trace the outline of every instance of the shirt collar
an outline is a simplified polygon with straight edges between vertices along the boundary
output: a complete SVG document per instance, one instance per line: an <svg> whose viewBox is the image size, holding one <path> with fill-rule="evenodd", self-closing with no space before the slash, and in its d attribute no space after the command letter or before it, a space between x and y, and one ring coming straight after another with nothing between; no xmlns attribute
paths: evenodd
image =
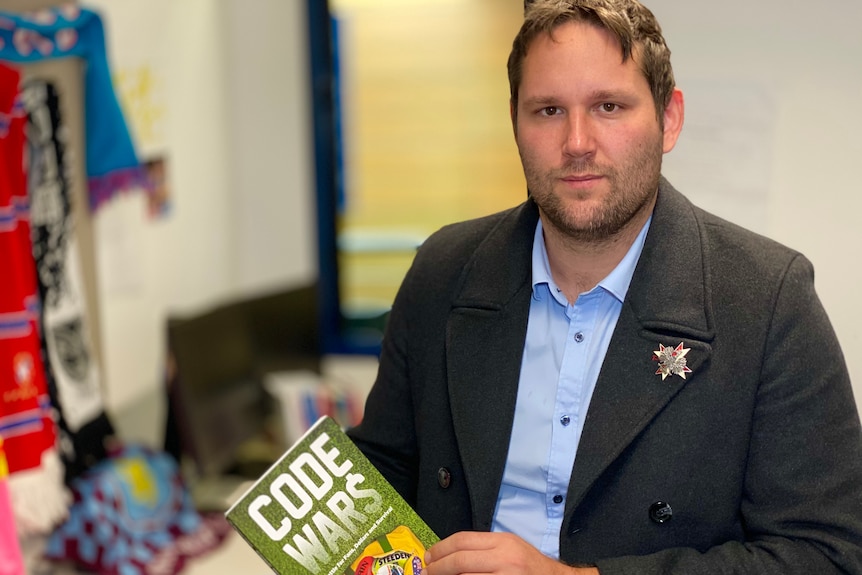
<svg viewBox="0 0 862 575"><path fill-rule="evenodd" d="M624 257L620 262L597 286L608 292L621 302L623 302L630 284L636 266L642 251L645 239L651 223L652 215L650 215ZM538 218L534 239L532 254L532 260L533 296L537 297L536 288L542 284L547 284L552 294L558 289L552 277L543 234L542 219Z"/></svg>

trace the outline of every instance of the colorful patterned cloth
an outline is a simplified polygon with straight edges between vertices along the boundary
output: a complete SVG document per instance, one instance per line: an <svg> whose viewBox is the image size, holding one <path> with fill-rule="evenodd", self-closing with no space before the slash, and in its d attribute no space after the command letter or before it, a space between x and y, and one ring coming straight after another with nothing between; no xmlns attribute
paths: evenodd
<svg viewBox="0 0 862 575"><path fill-rule="evenodd" d="M149 185L144 169L140 164L113 88L105 45L104 31L101 19L97 13L69 3L58 7L22 14L0 11L0 60L23 63L72 56L85 59L84 94L85 98L86 168L91 209L95 209L118 192L134 188L147 189Z"/></svg>
<svg viewBox="0 0 862 575"><path fill-rule="evenodd" d="M27 129L28 185L32 247L37 271L39 294L42 305L41 320L48 389L57 414L67 480L106 456L104 440L113 434L113 428L104 410L100 372L92 350L88 314L84 296L84 282L73 216L71 187L66 160L65 123L61 115L60 94L51 82L33 78L24 85L23 97L28 118Z"/></svg>
<svg viewBox="0 0 862 575"><path fill-rule="evenodd" d="M5 451L9 469L8 488L19 531L23 534L48 532L65 517L68 500L63 481L63 470L56 448L55 425L41 349L35 264L30 241L30 213L24 169L24 127L26 119L19 97L19 72L0 63L0 260L2 267L0 286L0 436L5 442Z"/></svg>
<svg viewBox="0 0 862 575"><path fill-rule="evenodd" d="M0 434L5 438L10 472L38 467L44 450L54 446L54 424L51 418L48 394L41 356L38 330L36 272L30 243L29 210L23 165L25 116L17 101L19 74L13 68L0 64L0 112L6 128L0 136L0 259L3 263L3 280L0 284L0 393Z"/></svg>
<svg viewBox="0 0 862 575"><path fill-rule="evenodd" d="M180 572L189 558L200 555L217 547L231 529L221 514L203 516L194 509L189 492L185 489L175 462L170 456L138 446L129 446L92 468L71 483L75 499L67 521L50 536L46 549L46 558L57 561L72 561L79 566L103 575L172 575Z"/></svg>

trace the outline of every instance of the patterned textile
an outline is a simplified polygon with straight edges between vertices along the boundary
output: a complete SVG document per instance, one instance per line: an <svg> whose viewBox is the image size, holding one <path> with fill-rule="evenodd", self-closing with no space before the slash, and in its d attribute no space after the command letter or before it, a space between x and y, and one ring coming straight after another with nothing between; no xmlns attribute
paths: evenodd
<svg viewBox="0 0 862 575"><path fill-rule="evenodd" d="M3 89L0 105L7 129L0 139L0 252L0 259L3 263L4 281L0 282L0 387L2 400L0 404L0 433L6 440L5 448L11 472L37 467L40 463L42 452L53 446L55 440L46 383L39 347L37 305L34 264L30 246L26 187L23 169L24 137L24 113L16 103L19 75L16 70L0 64L0 85Z"/></svg>
<svg viewBox="0 0 862 575"><path fill-rule="evenodd" d="M83 282L72 215L71 195L66 166L63 127L57 91L51 83L39 80L30 80L25 85L22 94L28 116L27 137L29 163L28 186L31 208L32 247L37 271L39 294L42 305L42 330L51 399L57 410L67 481L106 456L104 440L114 432L104 410L100 373L92 356L86 306L83 297Z"/></svg>
<svg viewBox="0 0 862 575"><path fill-rule="evenodd" d="M71 562L102 575L172 575L180 572L189 558L201 555L217 547L231 531L222 514L203 516L194 509L189 492L184 487L175 461L167 454L136 446L128 446L112 457L92 468L73 482L74 503L67 521L50 536L46 548L46 559Z"/></svg>
<svg viewBox="0 0 862 575"><path fill-rule="evenodd" d="M119 192L134 188L149 189L144 168L140 165L120 107L112 86L102 22L97 13L69 3L56 8L50 8L30 13L0 12L0 59L12 62L30 62L71 56L80 57L86 61L84 79L85 109L86 165L90 203L93 210Z"/></svg>
<svg viewBox="0 0 862 575"><path fill-rule="evenodd" d="M22 533L45 533L66 516L67 495L63 482L63 470L56 451L55 426L41 350L35 268L30 241L29 210L24 169L24 131L25 117L18 98L19 72L7 66L0 65L0 115L3 129L0 135L0 261L3 267L3 279L0 283L0 435L5 443L5 452L9 471L8 488L18 528Z"/></svg>

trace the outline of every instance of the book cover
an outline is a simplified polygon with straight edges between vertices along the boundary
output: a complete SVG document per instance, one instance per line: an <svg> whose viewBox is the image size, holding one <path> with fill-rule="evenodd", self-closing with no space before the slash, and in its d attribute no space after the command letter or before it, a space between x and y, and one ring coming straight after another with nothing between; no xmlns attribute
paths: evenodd
<svg viewBox="0 0 862 575"><path fill-rule="evenodd" d="M416 513L364 456L332 418L325 416L319 419L290 449L229 508L225 515L228 521L269 565L276 573L295 575L420 575L424 569L424 553L438 538Z"/></svg>

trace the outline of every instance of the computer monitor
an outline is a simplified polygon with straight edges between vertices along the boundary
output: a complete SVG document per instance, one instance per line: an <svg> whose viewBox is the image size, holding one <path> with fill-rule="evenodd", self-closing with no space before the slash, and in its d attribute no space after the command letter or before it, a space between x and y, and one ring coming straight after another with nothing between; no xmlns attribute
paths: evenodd
<svg viewBox="0 0 862 575"><path fill-rule="evenodd" d="M183 467L195 474L194 480L229 475L258 476L286 449L279 427L279 404L265 389L264 382L268 373L293 370L319 372L320 364L317 299L318 286L314 284L224 303L194 314L172 315L167 322L168 359L167 372L168 419L165 437L165 449L179 460L191 464Z"/></svg>

